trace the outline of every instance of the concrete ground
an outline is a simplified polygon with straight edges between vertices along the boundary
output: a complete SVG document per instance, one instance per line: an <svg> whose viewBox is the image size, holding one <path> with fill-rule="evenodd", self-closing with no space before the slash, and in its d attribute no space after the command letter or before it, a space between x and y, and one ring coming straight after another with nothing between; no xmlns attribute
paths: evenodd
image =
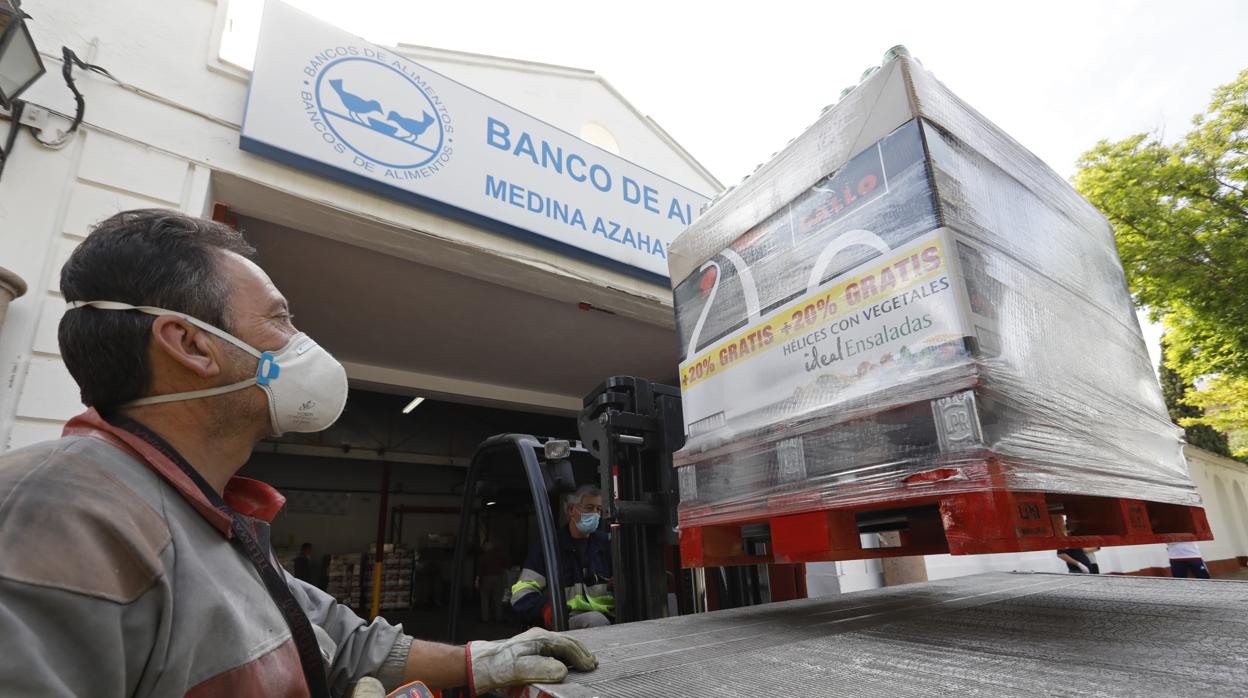
<svg viewBox="0 0 1248 698"><path fill-rule="evenodd" d="M444 608L419 608L387 612L383 614L390 622L403 624L405 631L419 638L434 641L446 641L448 610ZM526 625L518 621L485 623L478 619L479 612L475 599L467 599L464 604L459 638L461 642L467 639L499 639L511 636L526 629ZM1221 580L1248 581L1248 566L1231 573L1214 577Z"/></svg>
<svg viewBox="0 0 1248 698"><path fill-rule="evenodd" d="M599 656L597 671L571 673L564 684L538 687L553 698L759 695L913 697L969 695L1028 698L1041 695L1166 696L1243 696L1248 677L1243 650L1248 644L1248 585L1211 584L1207 581L1083 574L991 573L833 596L573 632Z"/></svg>

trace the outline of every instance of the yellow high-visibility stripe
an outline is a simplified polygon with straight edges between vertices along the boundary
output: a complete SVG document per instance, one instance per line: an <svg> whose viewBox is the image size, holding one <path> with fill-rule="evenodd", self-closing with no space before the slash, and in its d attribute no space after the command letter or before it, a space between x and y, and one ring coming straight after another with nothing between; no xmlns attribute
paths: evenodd
<svg viewBox="0 0 1248 698"><path fill-rule="evenodd" d="M515 583L511 588L511 592L513 600L518 596L524 595L528 593L536 592L540 592L541 588L541 584L536 581L524 581L522 580Z"/></svg>
<svg viewBox="0 0 1248 698"><path fill-rule="evenodd" d="M587 612L594 611L606 614L613 614L614 606L614 602L613 595L591 596L583 595L568 598L567 604L570 610L576 612Z"/></svg>

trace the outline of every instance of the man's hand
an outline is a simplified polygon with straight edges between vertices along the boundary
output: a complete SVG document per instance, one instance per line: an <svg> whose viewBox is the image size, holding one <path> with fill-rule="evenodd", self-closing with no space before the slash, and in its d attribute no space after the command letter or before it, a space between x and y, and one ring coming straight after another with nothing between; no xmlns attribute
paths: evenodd
<svg viewBox="0 0 1248 698"><path fill-rule="evenodd" d="M471 642L467 647L470 684L473 693L484 693L498 688L533 683L560 683L568 673L568 666L581 671L593 671L598 665L597 658L581 643L575 639L539 628L535 628L507 640L489 642L485 641Z"/></svg>

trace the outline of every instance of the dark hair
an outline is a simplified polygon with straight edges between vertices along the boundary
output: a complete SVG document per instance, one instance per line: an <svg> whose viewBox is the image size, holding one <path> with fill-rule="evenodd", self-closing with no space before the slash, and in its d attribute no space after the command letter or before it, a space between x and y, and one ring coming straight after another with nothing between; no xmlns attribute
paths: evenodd
<svg viewBox="0 0 1248 698"><path fill-rule="evenodd" d="M312 548L312 544L310 542L306 542L301 545L300 550L301 552L305 550L309 550Z"/></svg>
<svg viewBox="0 0 1248 698"><path fill-rule="evenodd" d="M255 252L239 232L225 225L163 208L124 211L99 222L62 267L60 286L66 301L114 301L179 311L228 331L226 313L230 290L216 267L216 255L225 250L249 257ZM64 362L80 389L83 404L104 409L147 395L152 377L147 353L154 316L136 311L127 312L86 307L66 311L59 325L58 340Z"/></svg>

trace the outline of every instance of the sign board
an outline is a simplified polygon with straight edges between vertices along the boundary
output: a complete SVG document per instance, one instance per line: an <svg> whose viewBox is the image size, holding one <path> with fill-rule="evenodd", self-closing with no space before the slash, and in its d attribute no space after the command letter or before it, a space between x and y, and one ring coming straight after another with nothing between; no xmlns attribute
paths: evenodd
<svg viewBox="0 0 1248 698"><path fill-rule="evenodd" d="M900 248L861 264L686 359L680 366L684 414L688 434L711 431L762 405L777 405L815 391L822 405L867 395L890 385L904 383L898 377L923 372L961 358L963 337L969 333L964 287L953 260L956 256L949 231L943 228L913 239Z"/></svg>
<svg viewBox="0 0 1248 698"><path fill-rule="evenodd" d="M854 156L843 165L813 184L762 221L739 234L705 235L732 240L709 259L701 259L693 272L673 284L680 356L688 358L718 340L792 300L876 254L887 254L939 225L927 172L922 136L918 122L913 119ZM686 236L677 242L677 254L687 240Z"/></svg>
<svg viewBox="0 0 1248 698"><path fill-rule="evenodd" d="M707 198L697 193L467 87L389 50L366 42L276 0L267 1L240 139L244 150L474 224L655 281L668 278L667 246L690 222Z"/></svg>

